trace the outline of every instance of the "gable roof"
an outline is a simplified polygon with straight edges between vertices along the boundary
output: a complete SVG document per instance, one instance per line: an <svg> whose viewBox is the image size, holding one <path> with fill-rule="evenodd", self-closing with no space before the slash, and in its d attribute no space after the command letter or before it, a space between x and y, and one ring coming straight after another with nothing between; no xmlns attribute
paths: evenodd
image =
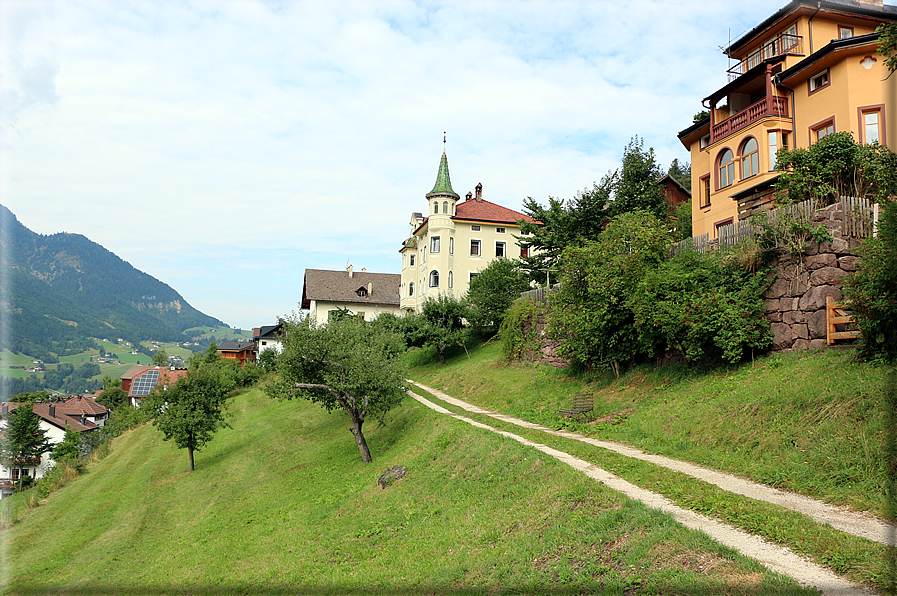
<svg viewBox="0 0 897 596"><path fill-rule="evenodd" d="M61 411L62 404L54 403L34 403L31 410L44 421L57 427L64 430L68 427L78 432L91 431L101 427L91 421L82 419L65 413ZM7 411L12 411L26 404L22 402L9 402L4 404Z"/></svg>
<svg viewBox="0 0 897 596"><path fill-rule="evenodd" d="M251 341L222 341L218 346L218 352L241 352L254 347L254 343Z"/></svg>
<svg viewBox="0 0 897 596"><path fill-rule="evenodd" d="M103 415L109 413L109 409L105 406L96 402L93 398L86 396L74 396L58 406L57 410L62 412L67 415L78 416L84 415L94 417Z"/></svg>
<svg viewBox="0 0 897 596"><path fill-rule="evenodd" d="M467 220L509 224L516 225L520 220L535 223L535 219L524 214L485 200L478 201L472 198L460 203L456 205L456 214L451 218L454 220Z"/></svg>
<svg viewBox="0 0 897 596"><path fill-rule="evenodd" d="M270 338L280 339L282 334L277 332L282 329L282 323L279 324L270 326L264 326L254 329L254 335L253 339Z"/></svg>
<svg viewBox="0 0 897 596"><path fill-rule="evenodd" d="M134 393L138 383L132 382L128 390L128 397L144 397L153 391L160 382L166 387L175 383L182 377L187 375L187 369L177 368L173 370L169 367L148 366L142 365L135 365L120 377L123 381L128 380L134 381L148 373L154 371L158 371L156 375L152 375L155 379L151 378L142 384L140 393Z"/></svg>
<svg viewBox="0 0 897 596"><path fill-rule="evenodd" d="M353 273L351 277L347 271L337 271L306 269L304 279L301 308L308 310L312 300L319 301L340 302L357 304L372 304L399 305L400 301L399 293L401 281L401 274L374 273L363 271ZM357 293L363 289L365 295L361 296Z"/></svg>

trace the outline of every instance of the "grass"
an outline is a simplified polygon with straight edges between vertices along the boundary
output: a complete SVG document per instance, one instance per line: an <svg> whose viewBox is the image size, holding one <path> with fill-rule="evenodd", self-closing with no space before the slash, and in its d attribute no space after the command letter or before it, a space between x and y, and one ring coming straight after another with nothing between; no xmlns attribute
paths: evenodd
<svg viewBox="0 0 897 596"><path fill-rule="evenodd" d="M362 465L344 415L327 413L306 401L274 402L255 390L232 399L233 428L222 430L197 457L197 471L188 474L186 453L165 442L152 426L144 426L118 437L111 454L3 531L6 592L13 594L568 594L810 594L790 581L678 524L666 516L635 503L530 448L439 415L409 399L391 413L385 426L369 423L366 434L376 462L373 466ZM393 465L405 465L408 474L384 490L375 483L381 471Z"/></svg>
<svg viewBox="0 0 897 596"><path fill-rule="evenodd" d="M827 351L778 355L712 372L691 371L683 367L640 367L615 380L611 375L575 376L548 367L508 366L501 361L497 341L471 351L471 360L464 354L453 357L444 368L435 363L419 364L412 369L412 377L466 401L555 428L566 427L590 436L626 443L649 451L741 475L765 484L806 494L830 502L884 515L888 505L883 499L884 477L881 459L887 434L882 415L883 369L854 361L851 353ZM572 393L595 392L595 411L578 422L558 415L557 409L568 406Z"/></svg>

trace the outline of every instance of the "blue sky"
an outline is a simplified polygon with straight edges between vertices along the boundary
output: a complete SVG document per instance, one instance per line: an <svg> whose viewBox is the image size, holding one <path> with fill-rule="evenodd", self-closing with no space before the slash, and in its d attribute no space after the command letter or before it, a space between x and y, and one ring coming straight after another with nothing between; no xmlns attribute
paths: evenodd
<svg viewBox="0 0 897 596"><path fill-rule="evenodd" d="M43 235L63 231L84 235L178 290L192 306L242 329L268 324L298 308L305 268L342 269L347 263L379 272L399 272L399 244L408 235L410 212L423 211L436 175L445 130L453 187L462 196L481 181L486 199L519 211L524 198L570 197L619 165L620 153L633 135L642 136L665 168L673 158L689 159L675 136L701 108L699 100L726 82L727 59L719 49L785 4L785 0L744 2L668 1L517 2L155 1L0 0L0 200L29 228Z"/></svg>

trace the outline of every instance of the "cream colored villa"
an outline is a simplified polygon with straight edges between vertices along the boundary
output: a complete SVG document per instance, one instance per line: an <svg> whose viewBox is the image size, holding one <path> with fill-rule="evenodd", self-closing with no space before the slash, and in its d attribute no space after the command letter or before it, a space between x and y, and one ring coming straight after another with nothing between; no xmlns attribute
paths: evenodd
<svg viewBox="0 0 897 596"><path fill-rule="evenodd" d="M774 157L779 149L806 148L832 132L849 131L859 143L878 142L893 148L897 129L897 75L889 76L882 56L876 54L879 35L875 31L879 25L897 20L897 7L884 5L882 0L793 0L733 43L725 51L736 63L728 72L730 81L703 99L709 115L678 134L680 140L691 153L693 212L693 234L717 238L721 227L772 207L773 187L778 174Z"/></svg>
<svg viewBox="0 0 897 596"><path fill-rule="evenodd" d="M402 261L400 295L400 306L403 311L420 310L424 301L442 294L461 297L467 293L471 279L496 258L518 258L525 255L514 237L521 235L519 221L535 221L526 215L482 199L482 184L476 185L476 194L468 192L465 202L452 190L446 154L443 152L434 189L426 195L428 206L428 216L415 211L410 218L411 236L404 242L400 252Z"/></svg>

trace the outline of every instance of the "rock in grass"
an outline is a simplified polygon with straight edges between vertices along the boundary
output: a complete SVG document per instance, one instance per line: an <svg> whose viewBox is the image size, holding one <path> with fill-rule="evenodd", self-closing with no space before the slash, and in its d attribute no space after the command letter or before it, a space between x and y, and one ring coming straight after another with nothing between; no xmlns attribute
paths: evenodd
<svg viewBox="0 0 897 596"><path fill-rule="evenodd" d="M404 466L397 465L384 471L378 480L378 484L384 489L395 481L401 478L405 475L406 470Z"/></svg>

